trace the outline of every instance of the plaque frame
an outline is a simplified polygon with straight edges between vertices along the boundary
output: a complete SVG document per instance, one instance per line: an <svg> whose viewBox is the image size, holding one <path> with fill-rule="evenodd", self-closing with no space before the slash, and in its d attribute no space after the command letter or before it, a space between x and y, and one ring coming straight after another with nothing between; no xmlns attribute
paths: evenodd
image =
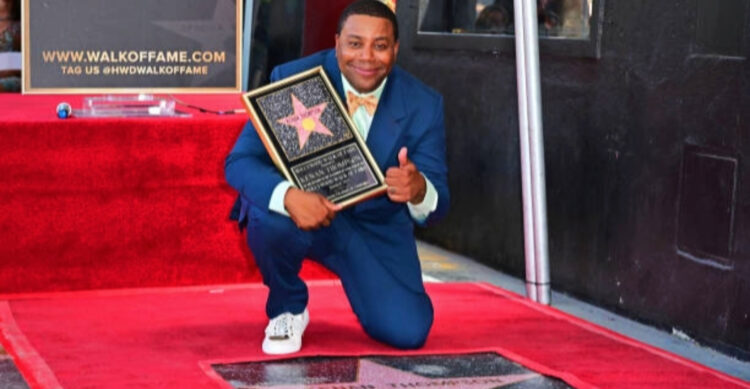
<svg viewBox="0 0 750 389"><path fill-rule="evenodd" d="M335 152L348 149L354 146L368 169L365 173L376 181L363 188L356 189L342 196L327 196L333 203L343 207L347 207L376 196L382 195L387 189L384 177L377 163L356 128L345 107L321 65L309 70L301 72L281 80L253 90L243 94L242 99L250 119L273 162L285 178L296 187L305 190L310 189L301 183L293 169L320 159ZM328 109L332 109L337 118L341 119L344 124L349 135L347 139L340 140L304 155L290 158L277 135L270 127L270 120L262 108L260 101L268 96L288 90L317 78L322 81L324 96L335 103L325 107L320 113ZM289 94L290 108L293 104L292 94L290 90ZM305 108L309 109L312 104L308 103Z"/></svg>

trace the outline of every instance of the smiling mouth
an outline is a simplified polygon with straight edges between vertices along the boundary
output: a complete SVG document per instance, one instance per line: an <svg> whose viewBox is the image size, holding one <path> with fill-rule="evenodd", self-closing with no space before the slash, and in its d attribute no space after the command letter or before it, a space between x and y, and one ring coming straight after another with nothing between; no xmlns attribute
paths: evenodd
<svg viewBox="0 0 750 389"><path fill-rule="evenodd" d="M361 68L354 66L351 68L357 73L363 76L373 76L378 74L379 70L378 68L367 69L365 68Z"/></svg>

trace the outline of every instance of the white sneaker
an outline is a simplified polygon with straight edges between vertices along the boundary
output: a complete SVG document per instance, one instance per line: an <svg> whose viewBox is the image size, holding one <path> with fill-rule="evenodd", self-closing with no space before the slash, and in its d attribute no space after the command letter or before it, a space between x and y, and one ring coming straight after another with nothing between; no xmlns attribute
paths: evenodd
<svg viewBox="0 0 750 389"><path fill-rule="evenodd" d="M302 313L295 315L288 312L279 315L271 319L265 330L265 337L262 346L263 352L267 354L286 354L296 352L301 349L302 341L302 336L309 322L309 314L306 308Z"/></svg>

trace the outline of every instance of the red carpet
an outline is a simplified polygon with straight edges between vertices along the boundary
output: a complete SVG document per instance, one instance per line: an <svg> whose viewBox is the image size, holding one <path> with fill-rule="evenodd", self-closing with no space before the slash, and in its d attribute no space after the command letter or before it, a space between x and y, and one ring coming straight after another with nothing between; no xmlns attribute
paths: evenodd
<svg viewBox="0 0 750 389"><path fill-rule="evenodd" d="M260 346L265 320L262 305L267 291L259 285L236 285L225 287L202 287L78 292L7 296L0 304L0 326L3 346L13 355L32 388L156 388L224 388L209 367L211 363L262 360ZM435 325L425 347L416 353L431 354L495 351L538 372L559 377L576 387L645 388L750 388L750 384L620 336L550 308L538 306L508 292L482 284L429 284L428 290L435 304ZM311 321L300 356L327 355L404 354L374 342L363 334L349 308L339 284L333 280L312 282L310 303Z"/></svg>
<svg viewBox="0 0 750 389"><path fill-rule="evenodd" d="M57 103L66 100L75 108L81 107L82 96L23 96L15 94L0 94L0 106L11 107L0 111L0 250L0 293L230 283L261 280L251 256L234 223L227 221L236 193L224 182L223 161L247 119L246 114L219 116L192 111L192 118L149 118L57 119L54 114ZM212 109L228 109L241 107L239 94L180 96L187 102ZM331 274L313 266L306 273L312 278L329 278Z"/></svg>

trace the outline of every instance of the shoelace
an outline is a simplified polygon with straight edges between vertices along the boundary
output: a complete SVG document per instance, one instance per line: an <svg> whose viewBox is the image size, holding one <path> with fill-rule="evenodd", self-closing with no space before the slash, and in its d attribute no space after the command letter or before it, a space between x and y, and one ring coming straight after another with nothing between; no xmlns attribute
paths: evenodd
<svg viewBox="0 0 750 389"><path fill-rule="evenodd" d="M270 329L269 338L277 340L286 339L290 338L293 334L293 315L290 313L284 313L274 320L273 326Z"/></svg>

